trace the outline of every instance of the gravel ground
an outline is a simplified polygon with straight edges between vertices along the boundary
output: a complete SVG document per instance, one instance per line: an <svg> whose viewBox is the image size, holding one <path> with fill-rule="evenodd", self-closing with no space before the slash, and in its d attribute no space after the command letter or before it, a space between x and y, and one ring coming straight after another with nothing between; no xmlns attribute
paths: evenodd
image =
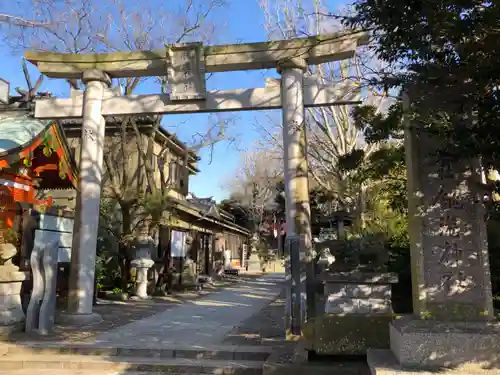
<svg viewBox="0 0 500 375"><path fill-rule="evenodd" d="M285 338L284 316L285 310L285 296L283 291L279 297L258 313L247 319L239 326L234 328L229 334L223 342L224 344L239 345L268 345L272 346L281 344Z"/></svg>
<svg viewBox="0 0 500 375"><path fill-rule="evenodd" d="M224 344L235 345L261 345L273 347L273 352L266 362L277 364L286 364L296 362L297 342L285 342L285 324L284 320L285 312L285 294L283 290L279 297L273 301L266 307L258 313L244 321L240 326L236 327L231 331L223 342Z"/></svg>

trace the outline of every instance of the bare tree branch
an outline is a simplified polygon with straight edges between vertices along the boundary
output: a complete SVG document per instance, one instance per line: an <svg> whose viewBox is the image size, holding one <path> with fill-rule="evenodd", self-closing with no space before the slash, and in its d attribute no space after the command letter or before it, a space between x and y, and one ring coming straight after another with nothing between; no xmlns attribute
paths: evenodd
<svg viewBox="0 0 500 375"><path fill-rule="evenodd" d="M226 183L230 190L230 199L239 204L240 208L244 210L254 224L254 234L258 234L260 228L263 223L265 212L272 210L275 206L275 202L278 192L278 183L283 179L282 166L282 158L280 150L264 148L259 149L258 145L254 145L253 151L241 153L239 165L235 172Z"/></svg>
<svg viewBox="0 0 500 375"><path fill-rule="evenodd" d="M363 129L357 129L350 115L350 108L346 106L327 106L307 109L305 123L308 136L308 156L312 186L317 185L337 198L337 202L357 202L356 196L361 193L361 186L355 186L351 176L353 172L342 169L339 164L339 159L357 150L362 150L366 159L380 146L366 143L363 138ZM337 11L325 7L320 0L259 0L266 18L266 27L270 39L283 39L336 32L345 32L339 20L340 16L330 17L332 13L339 14L347 10ZM352 59L324 64L309 68L307 74L316 78L321 84L330 85L347 81L353 82L362 89L364 100L370 100L382 110L386 107L387 94L372 85L372 79L386 69L367 49L360 49L357 55ZM281 123L263 131L268 143L281 148L281 142L275 142L281 139ZM344 209L357 209L353 207L338 207ZM260 132L267 126L261 125Z"/></svg>
<svg viewBox="0 0 500 375"><path fill-rule="evenodd" d="M0 21L6 44L13 49L30 49L70 53L93 53L97 52L147 50L162 48L167 44L195 41L208 41L212 37L215 23L212 14L224 4L223 0L186 0L172 4L166 3L162 5L155 0L144 0L135 3L125 0L18 0L6 13L0 4ZM203 148L210 147L224 138L225 123L210 124L207 134L199 134L197 143L189 147L184 154L174 158L170 149L175 142L173 134L162 141L160 154L155 156L155 148L160 141L157 134L161 126L162 117L154 118L151 128L146 132L138 125L138 117L128 116L120 119L113 119L115 126L119 126L111 144L107 144L104 163L105 174L108 184L103 197L115 200L122 207L123 235L132 234L135 223L125 223L124 214L137 218L149 217L152 227L157 224L163 211L169 206L167 200L175 182L165 169L173 162L179 163L181 170L186 170L196 158L195 153ZM114 80L122 89L124 95L132 95L145 80L138 78ZM155 81L159 90L166 93L168 82L164 76ZM74 88L81 87L77 81L71 80L69 84ZM159 203L154 207L153 202L147 202L148 196ZM135 157L138 163L134 168L131 163Z"/></svg>

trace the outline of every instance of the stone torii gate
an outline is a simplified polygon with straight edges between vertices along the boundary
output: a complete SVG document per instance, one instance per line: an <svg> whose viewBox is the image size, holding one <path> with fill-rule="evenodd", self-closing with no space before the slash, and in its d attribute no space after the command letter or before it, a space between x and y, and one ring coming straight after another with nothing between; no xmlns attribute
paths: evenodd
<svg viewBox="0 0 500 375"><path fill-rule="evenodd" d="M71 266L68 314L76 321L93 319L92 304L102 171L105 122L103 116L150 115L273 109L283 108L283 128L287 239L299 239L300 248L293 249L291 256L292 267L310 258L311 240L309 195L304 120L304 107L355 104L360 104L360 90L354 81L325 86L313 77L304 77L307 66L353 58L357 47L368 42L368 33L355 32L259 43L211 46L205 47L200 43L170 45L160 50L122 53L84 54L66 54L43 52L26 52L25 57L49 78L81 79L85 85L85 91L72 91L70 98L53 98L38 100L35 107L35 117L43 119L83 118L80 163L80 173ZM263 88L222 91L205 91L205 73L245 70L276 68L281 75L281 83L270 82ZM171 87L171 94L122 96L110 88L112 78L166 76ZM301 296L300 269L295 266L293 270L295 295ZM292 331L300 333L300 319L295 308Z"/></svg>

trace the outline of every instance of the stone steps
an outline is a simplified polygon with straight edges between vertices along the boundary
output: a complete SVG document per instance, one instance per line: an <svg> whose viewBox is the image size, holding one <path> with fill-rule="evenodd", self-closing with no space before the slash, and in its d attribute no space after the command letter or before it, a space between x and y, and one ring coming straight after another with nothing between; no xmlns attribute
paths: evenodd
<svg viewBox="0 0 500 375"><path fill-rule="evenodd" d="M75 343L53 342L20 342L16 343L10 343L0 344L0 355L7 356L15 356L36 354L55 355L75 355L113 357L117 356L122 357L136 357L170 359L176 358L195 359L228 360L259 361L264 362L268 357L272 351L270 347L223 345L210 346L198 345L179 345L171 346L148 344L150 345L120 345L119 347L105 343Z"/></svg>
<svg viewBox="0 0 500 375"><path fill-rule="evenodd" d="M271 352L271 348L266 347L221 345L213 346L192 345L188 346L163 346L151 344L138 346L130 345L123 345L113 347L108 343L78 343L50 342L18 342L0 344L0 375L9 374L28 375L28 371L32 374L34 369L40 375L66 375L69 369L73 375L75 370L83 375L92 375L97 372L103 375L113 373L138 375L142 372L150 375L155 373L172 374L207 374L262 375L263 364Z"/></svg>
<svg viewBox="0 0 500 375"><path fill-rule="evenodd" d="M106 371L84 370L71 370L70 374L67 370L41 369L37 369L36 372L37 375L100 375L164 375L164 372L151 372L131 371L127 370L123 371ZM16 370L4 370L0 369L0 375L33 375L33 370L28 369Z"/></svg>
<svg viewBox="0 0 500 375"><path fill-rule="evenodd" d="M56 375L53 370L65 370L66 375L70 369L73 375L74 370L88 372L88 374L98 372L118 372L122 374L126 372L135 372L173 374L198 374L237 375L261 375L263 365L262 361L225 360L178 358L158 358L126 356L111 356L107 357L101 356L65 354L45 354L17 355L4 355L0 357L0 370L12 375L16 370L20 374L36 371L38 375L40 370L46 371L50 370L50 374Z"/></svg>

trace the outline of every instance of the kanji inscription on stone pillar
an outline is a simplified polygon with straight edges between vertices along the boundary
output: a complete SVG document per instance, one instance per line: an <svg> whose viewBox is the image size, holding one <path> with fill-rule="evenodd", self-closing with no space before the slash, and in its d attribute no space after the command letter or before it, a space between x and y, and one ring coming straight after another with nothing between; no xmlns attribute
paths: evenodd
<svg viewBox="0 0 500 375"><path fill-rule="evenodd" d="M439 142L431 133L427 132L423 124L416 121L407 120L405 132L405 148L408 171L410 229L414 308L416 315L423 319L431 319L449 321L470 321L491 320L493 316L489 263L483 202L478 188L481 171L480 161L469 159L455 159L441 153ZM404 99L409 107L409 95Z"/></svg>
<svg viewBox="0 0 500 375"><path fill-rule="evenodd" d="M170 100L202 100L206 98L205 71L204 52L202 43L189 43L187 44L177 44L169 46L168 53L169 62L168 67L168 80L171 89Z"/></svg>

